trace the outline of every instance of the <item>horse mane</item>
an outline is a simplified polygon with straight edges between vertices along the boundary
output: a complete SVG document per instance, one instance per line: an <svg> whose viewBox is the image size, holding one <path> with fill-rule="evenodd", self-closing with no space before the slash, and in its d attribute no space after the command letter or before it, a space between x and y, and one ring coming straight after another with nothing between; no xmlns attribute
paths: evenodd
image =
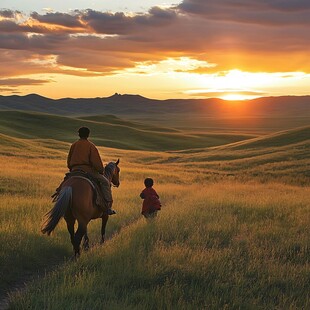
<svg viewBox="0 0 310 310"><path fill-rule="evenodd" d="M110 180L112 177L115 167L116 164L113 162L111 162L107 164L104 168L104 175Z"/></svg>

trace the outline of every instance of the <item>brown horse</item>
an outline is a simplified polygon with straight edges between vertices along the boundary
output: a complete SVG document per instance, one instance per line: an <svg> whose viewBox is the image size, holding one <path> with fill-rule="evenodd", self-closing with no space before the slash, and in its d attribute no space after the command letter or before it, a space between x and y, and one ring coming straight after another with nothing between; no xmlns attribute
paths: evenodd
<svg viewBox="0 0 310 310"><path fill-rule="evenodd" d="M102 219L101 235L101 242L103 243L105 239L105 229L108 219L108 214L100 208L93 204L93 188L87 179L73 176L63 183L59 196L53 208L45 214L45 220L41 229L42 233L50 235L63 216L67 224L67 228L70 234L72 244L74 249L75 257L80 256L80 246L82 238L84 237L83 247L86 251L89 247L89 240L87 234L87 226L90 220L100 218ZM105 166L104 176L109 180L110 184L118 187L120 184L119 173L120 175L119 160L116 162L111 162ZM75 233L74 231L74 227L76 219L78 223L78 227Z"/></svg>

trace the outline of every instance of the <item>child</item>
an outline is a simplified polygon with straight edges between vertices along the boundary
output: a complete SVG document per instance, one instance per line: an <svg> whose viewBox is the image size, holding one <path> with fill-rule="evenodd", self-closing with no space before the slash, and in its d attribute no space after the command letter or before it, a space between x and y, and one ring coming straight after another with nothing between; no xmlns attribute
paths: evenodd
<svg viewBox="0 0 310 310"><path fill-rule="evenodd" d="M146 188L141 192L140 197L145 200L143 201L142 210L141 214L145 216L146 218L156 216L157 212L157 211L161 209L161 205L158 194L156 192L152 187L154 183L153 179L149 178L145 178L144 183Z"/></svg>

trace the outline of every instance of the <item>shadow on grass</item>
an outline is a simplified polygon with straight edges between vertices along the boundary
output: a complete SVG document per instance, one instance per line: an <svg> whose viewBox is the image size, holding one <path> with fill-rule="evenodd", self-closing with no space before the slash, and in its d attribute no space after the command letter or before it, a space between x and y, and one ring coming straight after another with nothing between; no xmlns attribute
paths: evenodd
<svg viewBox="0 0 310 310"><path fill-rule="evenodd" d="M63 262L72 255L72 251L69 238L60 243L55 242L55 240L33 233L25 233L24 231L19 234L15 233L11 234L0 235L0 242L2 246L2 253L0 257L0 272L1 276L0 283L0 296L2 296L10 290L20 286L37 276L41 275L45 272L50 270L58 264Z"/></svg>

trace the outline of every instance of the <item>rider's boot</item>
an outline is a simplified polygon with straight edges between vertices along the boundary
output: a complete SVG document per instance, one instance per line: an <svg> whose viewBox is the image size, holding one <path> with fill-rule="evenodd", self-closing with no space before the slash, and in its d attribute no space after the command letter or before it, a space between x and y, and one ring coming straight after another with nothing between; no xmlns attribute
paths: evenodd
<svg viewBox="0 0 310 310"><path fill-rule="evenodd" d="M101 182L100 185L102 193L107 205L107 213L108 215L112 215L116 214L116 211L112 209L112 205L113 201L112 197L111 188L110 186L106 184Z"/></svg>

